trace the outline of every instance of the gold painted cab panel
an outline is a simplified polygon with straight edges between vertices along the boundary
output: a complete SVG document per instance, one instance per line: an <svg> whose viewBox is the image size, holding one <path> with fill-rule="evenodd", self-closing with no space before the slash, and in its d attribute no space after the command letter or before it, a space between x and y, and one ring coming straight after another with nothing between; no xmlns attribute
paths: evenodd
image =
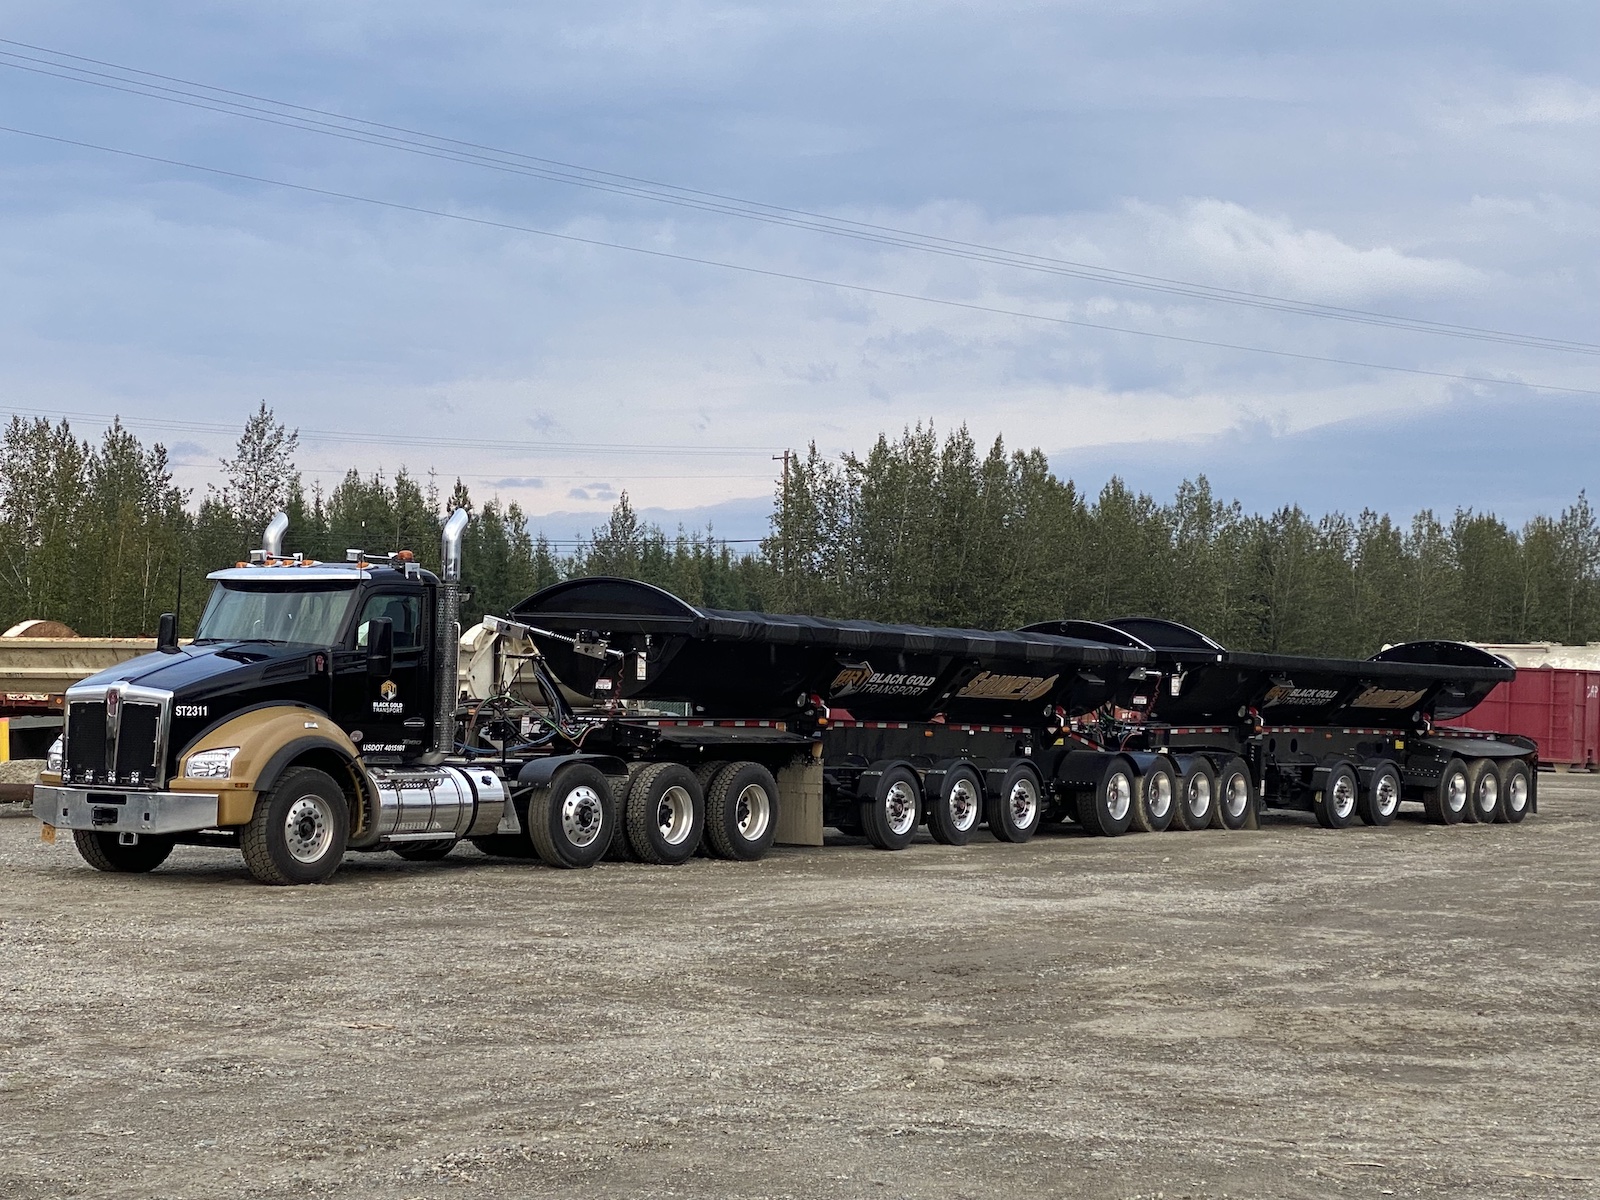
<svg viewBox="0 0 1600 1200"><path fill-rule="evenodd" d="M250 822L257 797L280 774L285 758L321 748L333 751L346 763L352 785L365 794L372 785L361 767L359 750L342 729L324 715L305 707L284 704L266 706L243 712L213 728L185 749L179 759L178 770L168 786L173 791L219 792L219 826L241 825ZM228 779L185 777L189 758L204 751L238 746Z"/></svg>

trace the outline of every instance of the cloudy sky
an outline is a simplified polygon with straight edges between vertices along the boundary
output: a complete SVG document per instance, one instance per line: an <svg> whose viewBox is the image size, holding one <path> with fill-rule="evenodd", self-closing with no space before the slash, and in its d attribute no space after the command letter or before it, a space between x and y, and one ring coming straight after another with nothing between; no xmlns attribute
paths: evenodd
<svg viewBox="0 0 1600 1200"><path fill-rule="evenodd" d="M710 520L724 537L759 537L784 447L845 451L919 420L1042 450L1091 492L1114 472L1162 497L1197 472L1251 508L1490 508L1518 521L1593 489L1600 444L1600 5L1557 3L982 3L535 3L282 0L270 5L6 0L0 13L0 126L0 182L0 410L67 414L90 435L112 414L172 449L183 483L200 490L260 399L303 432L302 469L329 487L349 465L463 477L476 495L516 499L557 538L591 526L621 489L668 522Z"/></svg>

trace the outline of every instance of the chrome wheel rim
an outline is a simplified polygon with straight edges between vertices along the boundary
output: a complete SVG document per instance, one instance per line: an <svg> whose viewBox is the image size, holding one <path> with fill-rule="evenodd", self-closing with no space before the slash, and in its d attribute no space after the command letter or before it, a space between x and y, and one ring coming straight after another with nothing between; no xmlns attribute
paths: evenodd
<svg viewBox="0 0 1600 1200"><path fill-rule="evenodd" d="M588 785L580 785L570 790L563 799L561 814L563 833L571 844L578 847L585 847L593 843L598 837L604 822L603 806L598 793Z"/></svg>
<svg viewBox="0 0 1600 1200"><path fill-rule="evenodd" d="M298 862L307 864L316 863L327 854L332 844L334 823L331 805L325 798L311 793L294 800L288 811L285 822L285 840L289 854Z"/></svg>
<svg viewBox="0 0 1600 1200"><path fill-rule="evenodd" d="M1499 799L1499 780L1491 774L1486 773L1479 782L1478 791L1478 803L1479 811L1486 815L1492 814L1498 807Z"/></svg>
<svg viewBox="0 0 1600 1200"><path fill-rule="evenodd" d="M1173 798L1173 786L1171 777L1163 772L1159 772L1148 777L1146 783L1146 808L1149 815L1159 820L1165 817L1170 812Z"/></svg>
<svg viewBox="0 0 1600 1200"><path fill-rule="evenodd" d="M1132 789L1130 780L1124 772L1118 770L1107 780L1104 791L1107 813L1113 821L1119 822L1128 816L1132 800Z"/></svg>
<svg viewBox="0 0 1600 1200"><path fill-rule="evenodd" d="M957 780L951 787L948 799L948 808L951 822L956 830L964 832L974 828L978 822L981 806L976 785L969 779L964 777Z"/></svg>
<svg viewBox="0 0 1600 1200"><path fill-rule="evenodd" d="M658 807L657 819L660 832L664 842L669 845L679 845L688 837L693 825L693 803L688 791L680 785L672 785L663 792Z"/></svg>
<svg viewBox="0 0 1600 1200"><path fill-rule="evenodd" d="M771 799L765 788L757 784L749 784L741 790L736 802L736 826L741 836L747 840L758 840L764 835L771 819Z"/></svg>
<svg viewBox="0 0 1600 1200"><path fill-rule="evenodd" d="M1467 802L1467 782L1465 773L1459 771L1452 774L1448 781L1445 794L1445 804L1452 813L1462 812Z"/></svg>
<svg viewBox="0 0 1600 1200"><path fill-rule="evenodd" d="M1210 779L1202 774L1194 774L1190 779L1186 788L1188 811L1192 818L1203 821L1209 816L1212 800L1212 789Z"/></svg>
<svg viewBox="0 0 1600 1200"><path fill-rule="evenodd" d="M914 788L906 781L895 781L887 791L883 801L886 820L891 832L896 835L903 835L911 830L915 823L917 812L916 794Z"/></svg>
<svg viewBox="0 0 1600 1200"><path fill-rule="evenodd" d="M1335 780L1330 792L1333 811L1338 818L1343 819L1349 817L1354 811L1356 800L1356 790L1354 782L1349 774L1341 772Z"/></svg>
<svg viewBox="0 0 1600 1200"><path fill-rule="evenodd" d="M1529 793L1529 786L1527 778L1519 774L1512 779L1507 787L1505 801L1509 810L1519 812L1523 811L1528 803Z"/></svg>
<svg viewBox="0 0 1600 1200"><path fill-rule="evenodd" d="M1226 783L1224 804L1230 818L1235 819L1242 817L1249 803L1249 782L1241 771L1232 775Z"/></svg>
<svg viewBox="0 0 1600 1200"><path fill-rule="evenodd" d="M1380 775L1374 786L1374 807L1378 814L1387 817L1397 810L1400 798L1398 783L1394 776L1385 773Z"/></svg>
<svg viewBox="0 0 1600 1200"><path fill-rule="evenodd" d="M1028 829L1033 823L1039 808L1038 791L1032 780L1028 778L1019 778L1011 788L1008 799L1010 813L1014 826L1019 829Z"/></svg>

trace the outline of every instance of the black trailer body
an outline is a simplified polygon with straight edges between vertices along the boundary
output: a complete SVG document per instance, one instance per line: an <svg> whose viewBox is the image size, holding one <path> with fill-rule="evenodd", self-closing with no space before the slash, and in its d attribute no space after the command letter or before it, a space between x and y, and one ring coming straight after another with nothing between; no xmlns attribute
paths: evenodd
<svg viewBox="0 0 1600 1200"><path fill-rule="evenodd" d="M821 821L889 848L905 844L920 820L941 840L964 841L981 822L1005 840L1025 840L1044 821L1076 821L1092 833L1253 825L1263 805L1310 809L1327 825L1389 822L1403 799L1418 801L1438 820L1518 820L1535 805L1533 746L1520 738L1436 734L1431 723L1467 712L1513 670L1501 660L1456 642L1412 642L1363 661L1233 652L1192 629L1156 619L1043 623L1011 635L697 608L650 586L620 579L579 579L543 590L514 609L561 683L616 713L597 741L617 753L663 753L659 732L643 735L621 702L684 704L683 727L781 723L787 738L809 742L822 774ZM680 732L690 757L721 752Z"/></svg>
<svg viewBox="0 0 1600 1200"><path fill-rule="evenodd" d="M1247 764L1257 804L1312 811L1324 825L1389 822L1401 800L1417 801L1438 821L1517 820L1536 807L1536 745L1515 735L1435 731L1435 723L1470 712L1499 683L1514 677L1514 667L1481 649L1456 642L1424 641L1393 646L1364 661L1231 651L1185 625L1149 618L1128 618L1105 622L1047 622L1029 629L1150 649L1163 682L1136 715L1101 714L1103 727L1083 730L1097 743L1113 737L1121 745L1188 758L1195 768L1218 771L1227 759Z"/></svg>

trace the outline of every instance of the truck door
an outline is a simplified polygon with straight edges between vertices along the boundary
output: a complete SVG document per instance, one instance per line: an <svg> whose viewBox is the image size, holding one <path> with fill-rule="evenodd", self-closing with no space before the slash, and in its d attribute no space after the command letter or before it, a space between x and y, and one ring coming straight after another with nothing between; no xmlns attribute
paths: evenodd
<svg viewBox="0 0 1600 1200"><path fill-rule="evenodd" d="M362 731L362 753L377 758L412 758L430 748L433 705L430 662L424 631L421 591L377 592L366 596L356 629L358 667L349 680L362 695L350 715L350 724ZM391 670L377 674L366 670L366 649L371 622L385 618L392 624L394 652Z"/></svg>

